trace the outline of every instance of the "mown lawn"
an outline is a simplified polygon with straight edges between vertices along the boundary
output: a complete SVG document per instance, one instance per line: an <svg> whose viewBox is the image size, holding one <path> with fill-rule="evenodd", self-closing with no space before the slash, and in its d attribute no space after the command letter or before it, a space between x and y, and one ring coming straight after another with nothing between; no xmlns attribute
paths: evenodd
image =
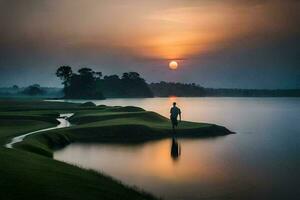
<svg viewBox="0 0 300 200"><path fill-rule="evenodd" d="M109 199L107 200L132 199L155 199L153 196L137 190L128 187L102 174L92 171L87 170L61 162L52 159L35 153L17 149L8 149L2 146L0 148L0 199L7 200L39 199L50 200L71 199L80 200L85 199L90 200ZM3 145L9 141L12 137L36 130L58 125L55 119L59 113L68 112L72 112L83 109L77 105L64 103L54 103L55 106L48 102L43 102L35 101L31 102L13 101L0 101L0 144Z"/></svg>
<svg viewBox="0 0 300 200"><path fill-rule="evenodd" d="M155 198L145 193L139 192L124 185L115 180L101 174L91 171L86 170L36 154L14 149L7 149L0 146L0 159L1 157L0 172L1 176L0 183L0 200L12 200L16 199L20 200L31 199L56 200L72 199L77 200L90 200L109 199L113 200L126 199L155 199Z"/></svg>
<svg viewBox="0 0 300 200"><path fill-rule="evenodd" d="M150 195L128 187L102 174L87 170L61 162L52 159L53 151L58 148L61 148L73 142L99 142L122 143L139 143L174 136L169 119L153 112L146 111L140 108L130 107L84 106L85 104L33 101L0 101L0 144L6 144L12 137L36 130L58 125L56 119L60 113L74 113L70 120L73 126L66 128L49 131L36 134L26 137L24 141L16 144L14 149L7 149L0 146L0 172L1 176L0 183L0 199L108 199L112 200L123 199L156 199ZM213 137L232 133L227 128L212 124L189 122L181 122L175 133L177 137Z"/></svg>
<svg viewBox="0 0 300 200"><path fill-rule="evenodd" d="M72 110L75 114L70 120L73 126L67 128L50 131L40 134L29 136L21 143L16 145L17 148L41 154L52 158L53 150L63 147L73 142L87 142L110 143L140 143L174 136L174 133L178 138L187 137L193 138L210 137L214 137L232 133L227 128L212 124L191 122L182 121L175 133L172 130L170 120L154 112L146 111L140 108L134 107L105 107L103 106L94 110Z"/></svg>

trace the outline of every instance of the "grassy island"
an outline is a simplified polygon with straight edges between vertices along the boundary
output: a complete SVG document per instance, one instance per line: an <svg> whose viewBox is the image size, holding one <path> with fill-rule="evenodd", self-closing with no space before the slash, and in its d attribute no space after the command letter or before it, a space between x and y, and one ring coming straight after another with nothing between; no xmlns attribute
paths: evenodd
<svg viewBox="0 0 300 200"><path fill-rule="evenodd" d="M0 172L2 176L0 182L0 199L113 199L157 199L148 194L126 186L119 182L105 175L89 170L87 170L58 161L52 159L53 150L61 148L73 142L125 143L135 143L146 142L150 140L155 140L172 136L172 132L169 120L159 114L141 109L137 107L119 107L97 106L90 104L82 104L36 101L0 101L0 145L0 155L1 159ZM176 137L209 137L229 134L231 133L227 128L211 124L189 122L182 122L176 132ZM15 145L13 149L7 149L3 145L9 142L13 137L27 133L32 131L55 126L59 123L56 119L60 113L75 113L69 120L74 125L70 127L36 134L26 137L24 141Z"/></svg>

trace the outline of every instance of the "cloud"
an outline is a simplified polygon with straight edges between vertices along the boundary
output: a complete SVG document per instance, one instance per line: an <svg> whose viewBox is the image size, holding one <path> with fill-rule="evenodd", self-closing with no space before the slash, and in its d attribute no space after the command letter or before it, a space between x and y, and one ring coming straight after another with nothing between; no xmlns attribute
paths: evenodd
<svg viewBox="0 0 300 200"><path fill-rule="evenodd" d="M141 52L154 57L183 57L179 54L195 54L203 52L245 37L249 38L268 37L276 38L299 33L298 27L300 16L300 1L267 1L238 1L234 0L216 1L171 1L163 0L158 3L143 0L117 1L101 1L91 0L85 1L81 0L73 1L66 0L42 1L29 0L29 1L2 0L0 4L1 28L1 42L16 45L27 45L34 42L40 45L41 49L62 48L89 48L101 51L107 47L118 48L132 48L132 51ZM158 55L149 55L156 48ZM164 51L175 52L168 55Z"/></svg>
<svg viewBox="0 0 300 200"><path fill-rule="evenodd" d="M134 66L138 69L144 69L149 72L152 64L169 59L193 60L210 59L225 52L229 49L235 52L267 46L275 42L279 43L287 40L292 41L299 37L300 11L300 1L292 0L281 1L277 0L198 0L162 0L158 1L136 0L51 0L47 1L31 0L24 1L14 0L0 0L0 68L19 67L38 68L42 64L49 67L57 63L102 63L106 66L115 66L114 70L120 71L124 68L134 70ZM193 62L194 69L200 66ZM218 63L222 65L223 60Z"/></svg>

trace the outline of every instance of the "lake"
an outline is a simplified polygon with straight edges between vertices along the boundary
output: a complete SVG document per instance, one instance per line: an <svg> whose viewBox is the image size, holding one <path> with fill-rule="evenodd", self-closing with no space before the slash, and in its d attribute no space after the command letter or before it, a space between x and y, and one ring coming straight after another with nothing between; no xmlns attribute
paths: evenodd
<svg viewBox="0 0 300 200"><path fill-rule="evenodd" d="M92 101L98 105L103 104L107 105L138 106L148 110L154 111L168 117L171 104L175 100L182 111L183 120L214 123L225 126L238 134L213 138L201 139L167 139L135 145L105 144L72 144L54 154L55 159L102 172L131 186L135 186L160 197L177 200L198 199L295 199L300 196L299 184L300 174L300 98L181 98L172 97L168 98L122 99L115 99ZM171 154L172 148L181 149L177 155ZM84 102L75 100L71 102Z"/></svg>

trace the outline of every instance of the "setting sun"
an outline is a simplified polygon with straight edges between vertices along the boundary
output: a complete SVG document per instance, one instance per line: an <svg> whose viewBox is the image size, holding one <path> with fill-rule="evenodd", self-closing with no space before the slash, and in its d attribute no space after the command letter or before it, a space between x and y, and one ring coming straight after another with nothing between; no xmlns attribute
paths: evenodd
<svg viewBox="0 0 300 200"><path fill-rule="evenodd" d="M171 61L169 64L169 68L173 70L176 70L178 67L178 63L175 61Z"/></svg>

